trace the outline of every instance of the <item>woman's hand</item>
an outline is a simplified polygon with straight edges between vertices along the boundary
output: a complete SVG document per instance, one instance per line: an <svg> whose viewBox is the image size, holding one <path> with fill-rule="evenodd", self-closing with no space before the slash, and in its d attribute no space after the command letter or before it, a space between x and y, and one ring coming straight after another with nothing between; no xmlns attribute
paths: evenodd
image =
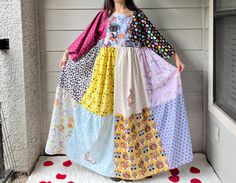
<svg viewBox="0 0 236 183"><path fill-rule="evenodd" d="M62 70L66 64L66 62L69 57L69 50L66 50L63 55L60 61L60 62L59 66Z"/></svg>
<svg viewBox="0 0 236 183"><path fill-rule="evenodd" d="M185 67L185 66L181 61L177 53L175 53L174 57L175 55L174 59L175 58L176 67L178 68L179 72L183 72L183 71Z"/></svg>

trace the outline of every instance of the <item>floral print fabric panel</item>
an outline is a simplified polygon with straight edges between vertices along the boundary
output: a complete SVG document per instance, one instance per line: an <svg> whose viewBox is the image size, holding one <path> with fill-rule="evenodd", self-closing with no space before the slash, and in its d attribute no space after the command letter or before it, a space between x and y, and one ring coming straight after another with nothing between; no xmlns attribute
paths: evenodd
<svg viewBox="0 0 236 183"><path fill-rule="evenodd" d="M72 131L74 127L74 123L75 119L74 118L73 109L76 103L66 91L58 85L57 84L56 91L54 101L54 103L51 120L50 128L49 133L46 144L45 152L48 154L64 154L65 152L65 147L69 138L70 138Z"/></svg>

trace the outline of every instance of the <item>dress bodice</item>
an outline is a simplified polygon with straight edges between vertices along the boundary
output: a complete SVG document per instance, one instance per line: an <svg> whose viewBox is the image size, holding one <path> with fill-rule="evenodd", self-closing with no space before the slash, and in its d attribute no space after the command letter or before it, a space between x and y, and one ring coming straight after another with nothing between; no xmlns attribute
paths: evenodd
<svg viewBox="0 0 236 183"><path fill-rule="evenodd" d="M140 47L140 45L130 40L131 37L130 24L132 20L132 15L128 15L121 13L113 13L108 19L108 25L106 31L106 35L103 41L103 45L105 46L122 47Z"/></svg>

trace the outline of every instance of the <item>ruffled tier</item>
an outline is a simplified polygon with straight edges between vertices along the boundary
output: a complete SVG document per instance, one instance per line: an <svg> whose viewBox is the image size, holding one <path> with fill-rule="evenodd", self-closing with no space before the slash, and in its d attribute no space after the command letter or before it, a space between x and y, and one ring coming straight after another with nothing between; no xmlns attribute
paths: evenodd
<svg viewBox="0 0 236 183"><path fill-rule="evenodd" d="M175 168L192 161L193 156L192 151L192 146L187 118L180 74L176 68L150 49L146 47L101 47L95 46L85 55L75 62L69 58L65 67L61 72L56 91L55 99L50 128L45 150L49 154L65 154L72 160L104 176L115 177L134 180L143 178L157 173Z"/></svg>

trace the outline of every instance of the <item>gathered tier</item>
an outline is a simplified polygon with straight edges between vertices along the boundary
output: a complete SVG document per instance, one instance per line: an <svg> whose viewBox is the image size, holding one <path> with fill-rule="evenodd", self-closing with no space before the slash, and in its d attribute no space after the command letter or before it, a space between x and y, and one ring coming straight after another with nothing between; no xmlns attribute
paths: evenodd
<svg viewBox="0 0 236 183"><path fill-rule="evenodd" d="M147 47L104 47L94 46L90 51L76 62L69 58L66 66L61 72L56 92L49 134L46 146L45 152L49 154L65 154L72 160L102 175L112 177L135 180L175 168L192 161L193 155L190 134L186 112L181 80L180 74L177 68Z"/></svg>

